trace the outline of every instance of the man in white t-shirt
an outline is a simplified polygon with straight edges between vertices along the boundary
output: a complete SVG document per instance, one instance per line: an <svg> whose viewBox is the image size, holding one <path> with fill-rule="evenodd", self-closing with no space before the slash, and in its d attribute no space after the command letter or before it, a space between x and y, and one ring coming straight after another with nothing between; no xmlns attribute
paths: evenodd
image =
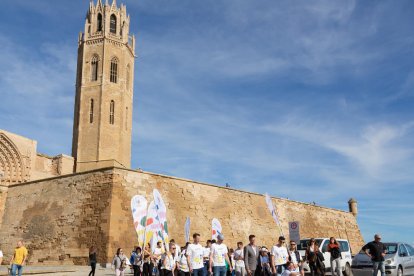
<svg viewBox="0 0 414 276"><path fill-rule="evenodd" d="M243 244L242 242L238 242L237 244L237 248L234 253L235 267L235 275L238 276L246 276L246 272L244 260Z"/></svg>
<svg viewBox="0 0 414 276"><path fill-rule="evenodd" d="M209 263L210 265L209 258L211 250L212 241L207 239L206 246L204 249L204 274L205 272L204 276L210 276L209 269Z"/></svg>
<svg viewBox="0 0 414 276"><path fill-rule="evenodd" d="M286 269L283 271L282 276L297 276L301 275L300 272L297 272L296 268L294 264L294 263L288 261L286 264Z"/></svg>
<svg viewBox="0 0 414 276"><path fill-rule="evenodd" d="M189 270L192 276L203 276L204 270L203 260L204 252L204 247L199 243L200 241L200 234L194 232L193 237L193 244L189 244L187 248L187 261L189 268Z"/></svg>
<svg viewBox="0 0 414 276"><path fill-rule="evenodd" d="M1 250L0 251L0 265L1 265L3 258L3 254Z"/></svg>
<svg viewBox="0 0 414 276"><path fill-rule="evenodd" d="M287 249L285 245L285 238L282 236L280 236L278 242L275 246L272 247L271 252L271 257L272 273L281 276L281 275L285 269L285 266L288 260L288 254Z"/></svg>
<svg viewBox="0 0 414 276"><path fill-rule="evenodd" d="M228 256L228 251L227 246L223 243L224 239L224 235L220 233L217 237L218 241L214 244L211 246L210 261L210 267L209 271L215 275L213 276L226 276L227 271L226 268L226 261L228 262L231 272L233 269L231 263Z"/></svg>

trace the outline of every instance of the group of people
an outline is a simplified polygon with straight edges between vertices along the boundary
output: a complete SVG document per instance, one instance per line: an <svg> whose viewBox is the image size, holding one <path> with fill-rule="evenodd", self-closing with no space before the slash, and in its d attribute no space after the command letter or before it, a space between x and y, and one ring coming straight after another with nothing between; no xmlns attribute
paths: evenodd
<svg viewBox="0 0 414 276"><path fill-rule="evenodd" d="M238 242L236 250L228 248L224 243L224 234L218 234L217 240L208 240L206 246L200 245L200 234L193 233L193 243L188 243L181 248L173 239L168 245L168 250L164 250L163 244L159 242L153 251L148 243L144 248L136 247L129 258L124 254L123 249L119 247L112 263L116 276L123 276L126 268L130 266L134 271L134 276L150 276L154 275L163 276L261 276L305 276L304 263L307 262L312 276L325 276L324 258L315 239L310 239L304 258L300 255L295 241L290 241L287 246L285 237L280 236L277 243L270 250L264 246L256 246L256 236L250 235L248 244L244 246L242 242ZM331 267L333 276L342 276L341 260L341 252L339 244L333 236L326 250L331 253ZM93 276L96 263L96 253L92 250L90 256L92 270L89 276Z"/></svg>

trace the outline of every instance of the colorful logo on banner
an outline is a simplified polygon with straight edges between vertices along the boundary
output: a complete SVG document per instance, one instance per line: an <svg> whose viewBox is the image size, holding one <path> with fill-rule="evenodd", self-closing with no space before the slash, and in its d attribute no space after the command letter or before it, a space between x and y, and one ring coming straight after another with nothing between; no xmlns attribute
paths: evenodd
<svg viewBox="0 0 414 276"><path fill-rule="evenodd" d="M146 218L147 216L147 201L143 196L139 195L135 195L131 200L131 209L134 223L134 227L136 231L138 238L138 245L142 248L143 245L145 241Z"/></svg>
<svg viewBox="0 0 414 276"><path fill-rule="evenodd" d="M214 218L213 217L212 224L212 239L213 239L217 240L217 236L222 233L222 227L218 219Z"/></svg>
<svg viewBox="0 0 414 276"><path fill-rule="evenodd" d="M162 234L161 236L165 244L168 244L169 242L168 230L166 214L166 206L161 196L161 195L157 189L154 189L153 192L155 206L158 216L159 224L160 222L162 230Z"/></svg>
<svg viewBox="0 0 414 276"><path fill-rule="evenodd" d="M191 224L189 216L188 218L187 216L184 228L185 237L185 241L188 242L189 242L190 236L190 226Z"/></svg>
<svg viewBox="0 0 414 276"><path fill-rule="evenodd" d="M151 201L148 208L146 223L146 229L145 240L146 242L150 242L151 246L151 249L154 249L158 241L161 240L161 227L160 223L158 219L157 210L154 201Z"/></svg>

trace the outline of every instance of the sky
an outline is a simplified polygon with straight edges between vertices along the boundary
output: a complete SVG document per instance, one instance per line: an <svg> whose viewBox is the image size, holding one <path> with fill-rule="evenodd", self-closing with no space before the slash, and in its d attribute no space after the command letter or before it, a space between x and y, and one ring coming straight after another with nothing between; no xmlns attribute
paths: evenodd
<svg viewBox="0 0 414 276"><path fill-rule="evenodd" d="M131 17L131 32L135 34L137 58L135 63L132 160L132 168L190 179L260 193L346 210L351 197L358 201L358 223L366 241L370 241L375 233L381 233L384 241L402 241L414 243L414 65L414 1L358 1L336 0L319 1L229 0L123 0ZM83 28L89 0L58 1L54 0L3 0L0 12L0 128L37 140L39 152L50 155L71 154L71 148L78 34Z"/></svg>

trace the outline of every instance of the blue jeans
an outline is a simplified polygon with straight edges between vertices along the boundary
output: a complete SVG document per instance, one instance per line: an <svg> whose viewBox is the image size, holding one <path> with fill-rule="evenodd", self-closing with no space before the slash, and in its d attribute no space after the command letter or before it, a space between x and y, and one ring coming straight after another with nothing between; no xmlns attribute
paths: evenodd
<svg viewBox="0 0 414 276"><path fill-rule="evenodd" d="M281 276L282 274L285 270L285 266L283 265L276 265L276 272L277 276Z"/></svg>
<svg viewBox="0 0 414 276"><path fill-rule="evenodd" d="M197 269L193 269L192 274L192 276L204 276L204 267Z"/></svg>
<svg viewBox="0 0 414 276"><path fill-rule="evenodd" d="M379 269L381 272L381 276L385 276L385 265L384 261L373 261L373 276L377 276L378 272Z"/></svg>
<svg viewBox="0 0 414 276"><path fill-rule="evenodd" d="M213 266L213 275L216 276L226 276L227 271L226 266Z"/></svg>
<svg viewBox="0 0 414 276"><path fill-rule="evenodd" d="M19 276L23 275L22 274L23 267L22 265L12 264L11 271L11 275L14 276L15 276L17 271L18 275Z"/></svg>
<svg viewBox="0 0 414 276"><path fill-rule="evenodd" d="M210 274L209 271L209 261L205 261L204 264L204 276L208 276Z"/></svg>

